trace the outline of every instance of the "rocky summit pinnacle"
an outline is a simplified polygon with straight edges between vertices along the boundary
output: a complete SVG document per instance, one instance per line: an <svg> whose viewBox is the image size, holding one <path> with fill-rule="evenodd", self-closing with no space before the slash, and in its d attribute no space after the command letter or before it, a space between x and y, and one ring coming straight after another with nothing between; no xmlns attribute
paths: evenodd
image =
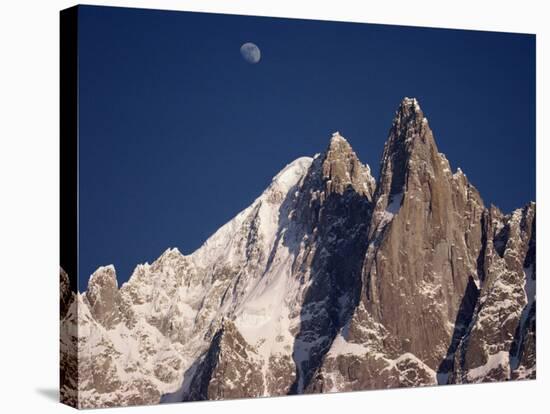
<svg viewBox="0 0 550 414"><path fill-rule="evenodd" d="M485 205L479 193L459 169L454 175L445 156L439 152L428 122L416 98L404 98L396 112L380 163L380 175L377 183L344 137L334 132L325 151L313 158L302 157L286 166L252 204L219 229L195 252L185 256L176 249L167 249L155 262L138 265L127 283L118 288L114 266L101 267L91 276L87 293L70 293L67 275L61 273L61 316L62 398L80 407L99 407L179 401L233 398L536 378L536 207L534 201L508 214Z"/></svg>
<svg viewBox="0 0 550 414"><path fill-rule="evenodd" d="M342 194L349 186L359 193L371 198L375 187L375 181L371 174L369 165L362 165L348 141L336 131L332 136L329 145L325 154L322 168L324 177L327 181L328 191Z"/></svg>
<svg viewBox="0 0 550 414"><path fill-rule="evenodd" d="M384 149L381 165L381 179L377 188L378 193L390 195L402 192L408 176L409 171L421 168L424 163L430 167L434 158L437 154L437 150L431 129L416 99L405 98L401 103L394 118Z"/></svg>

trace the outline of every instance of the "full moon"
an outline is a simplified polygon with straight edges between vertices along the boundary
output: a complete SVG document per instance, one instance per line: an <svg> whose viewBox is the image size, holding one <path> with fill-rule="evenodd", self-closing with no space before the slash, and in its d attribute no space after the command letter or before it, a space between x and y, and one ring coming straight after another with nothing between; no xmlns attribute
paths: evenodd
<svg viewBox="0 0 550 414"><path fill-rule="evenodd" d="M255 64L259 62L261 57L261 53L260 50L256 44L249 42L247 42L242 45L240 49L240 52L242 56L247 62L251 64Z"/></svg>

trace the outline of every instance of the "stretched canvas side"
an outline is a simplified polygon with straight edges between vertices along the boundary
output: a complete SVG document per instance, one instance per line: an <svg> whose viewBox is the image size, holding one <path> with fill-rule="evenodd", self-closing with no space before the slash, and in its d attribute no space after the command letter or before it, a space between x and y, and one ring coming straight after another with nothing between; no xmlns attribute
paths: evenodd
<svg viewBox="0 0 550 414"><path fill-rule="evenodd" d="M77 215L78 202L77 179L78 101L77 56L78 8L73 7L60 12L60 267L60 370L60 402L78 408L78 360L77 337L78 330L77 319L78 310L77 291L78 232Z"/></svg>

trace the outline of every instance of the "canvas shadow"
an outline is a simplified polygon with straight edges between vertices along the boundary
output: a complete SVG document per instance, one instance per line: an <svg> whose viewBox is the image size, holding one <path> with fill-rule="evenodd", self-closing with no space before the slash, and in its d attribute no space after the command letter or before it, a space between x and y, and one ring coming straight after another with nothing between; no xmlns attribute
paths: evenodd
<svg viewBox="0 0 550 414"><path fill-rule="evenodd" d="M59 402L60 398L59 390L56 388L37 388L36 390L35 388L35 392L45 398L53 402Z"/></svg>

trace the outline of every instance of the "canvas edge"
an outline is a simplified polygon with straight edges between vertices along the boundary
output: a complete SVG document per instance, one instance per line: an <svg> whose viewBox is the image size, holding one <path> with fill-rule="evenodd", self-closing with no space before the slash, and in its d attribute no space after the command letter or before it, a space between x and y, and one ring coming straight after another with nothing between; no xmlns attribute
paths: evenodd
<svg viewBox="0 0 550 414"><path fill-rule="evenodd" d="M60 145L59 149L60 155L60 260L59 281L60 285L59 366L59 398L62 403L78 409L79 401L77 388L78 380L78 356L76 344L72 339L77 337L77 323L63 322L69 311L77 312L77 297L78 287L77 283L78 255L78 193L77 189L78 121L78 5L59 11L59 25L60 87L59 91L60 107Z"/></svg>

